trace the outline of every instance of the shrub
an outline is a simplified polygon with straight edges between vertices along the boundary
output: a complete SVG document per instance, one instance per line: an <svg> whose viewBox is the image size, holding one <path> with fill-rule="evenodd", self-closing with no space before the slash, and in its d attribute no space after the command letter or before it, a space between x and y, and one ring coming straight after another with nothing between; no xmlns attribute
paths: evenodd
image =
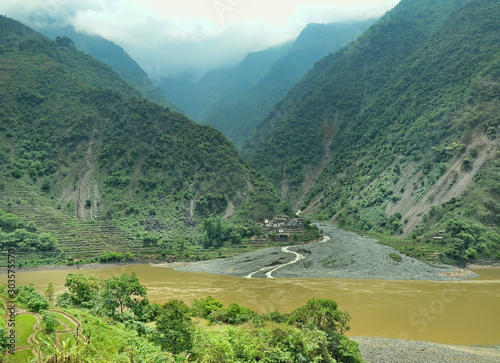
<svg viewBox="0 0 500 363"><path fill-rule="evenodd" d="M51 312L45 310L41 312L42 320L42 326L45 331L49 334L53 333L56 329L57 325L58 326L59 322L55 314Z"/></svg>
<svg viewBox="0 0 500 363"><path fill-rule="evenodd" d="M362 362L361 355L358 343L349 339L349 338L343 335L333 332L327 333L328 345L328 350L337 361L347 363L355 363Z"/></svg>
<svg viewBox="0 0 500 363"><path fill-rule="evenodd" d="M233 303L226 309L223 308L215 311L209 315L208 319L213 323L219 323L237 325L242 324L252 319L257 314L249 309L243 307L236 303Z"/></svg>
<svg viewBox="0 0 500 363"><path fill-rule="evenodd" d="M49 308L49 303L40 293L35 290L33 283L29 284L31 285L25 286L20 286L16 288L17 296L17 301L25 305L28 310L39 313L41 310L45 310Z"/></svg>
<svg viewBox="0 0 500 363"><path fill-rule="evenodd" d="M120 252L116 253L117 252L108 251L110 252L102 252L99 256L98 258L99 262L120 262L124 260L126 260L125 259L124 255Z"/></svg>
<svg viewBox="0 0 500 363"><path fill-rule="evenodd" d="M337 308L337 304L335 301L328 299L310 299L305 306L300 307L291 313L289 323L297 326L300 328L304 327L315 328L326 331L332 331L342 334L350 329L348 324L350 317L347 312L339 311Z"/></svg>
<svg viewBox="0 0 500 363"><path fill-rule="evenodd" d="M222 302L216 299L211 296L208 296L204 299L194 299L191 309L191 315L201 317L206 319L213 313L219 310L224 308Z"/></svg>
<svg viewBox="0 0 500 363"><path fill-rule="evenodd" d="M402 261L402 257L400 255L393 253L389 253L389 257L395 261L397 262L401 262Z"/></svg>

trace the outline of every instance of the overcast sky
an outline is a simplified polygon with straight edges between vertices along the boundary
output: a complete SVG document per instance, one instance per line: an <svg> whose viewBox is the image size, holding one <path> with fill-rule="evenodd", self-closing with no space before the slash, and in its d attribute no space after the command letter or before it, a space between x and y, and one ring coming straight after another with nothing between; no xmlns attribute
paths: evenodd
<svg viewBox="0 0 500 363"><path fill-rule="evenodd" d="M52 24L73 26L77 31L100 35L120 45L154 78L188 70L201 73L214 68L236 63L250 52L263 49L295 38L308 23L315 22L325 23L348 20L361 20L380 16L397 4L400 0L174 0L2 0L0 12L39 30Z"/></svg>

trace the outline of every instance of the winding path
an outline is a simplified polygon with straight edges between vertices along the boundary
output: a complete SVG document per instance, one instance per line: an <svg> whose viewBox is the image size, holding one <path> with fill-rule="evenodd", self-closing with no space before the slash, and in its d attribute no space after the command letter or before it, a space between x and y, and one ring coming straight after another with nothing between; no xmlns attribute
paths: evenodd
<svg viewBox="0 0 500 363"><path fill-rule="evenodd" d="M281 247L282 252L290 253L295 255L295 259L287 263L278 265L279 266L269 266L262 268L247 275L246 278L251 278L254 274L268 270L270 270L264 274L268 278L273 278L272 273L279 269L284 267L295 263L305 258L305 256L294 251L290 251L289 248L291 246Z"/></svg>

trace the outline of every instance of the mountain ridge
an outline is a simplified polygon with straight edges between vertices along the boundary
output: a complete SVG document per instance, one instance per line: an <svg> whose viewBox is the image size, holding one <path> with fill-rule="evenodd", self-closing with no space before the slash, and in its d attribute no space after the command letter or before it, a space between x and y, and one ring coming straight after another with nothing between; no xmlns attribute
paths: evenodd
<svg viewBox="0 0 500 363"><path fill-rule="evenodd" d="M211 111L201 121L210 124L219 129L238 146L248 137L262 119L272 110L272 106L280 99L285 96L288 91L313 65L317 61L352 41L367 28L374 20L355 22L344 22L324 24L312 23L307 25L294 42L289 52L274 62L267 72L242 95L233 101Z"/></svg>
<svg viewBox="0 0 500 363"><path fill-rule="evenodd" d="M74 240L67 239L65 249L81 243L87 224L95 224L104 230L111 224L116 232L99 235L106 241L98 244L103 248L127 251L129 239L113 241L113 236L120 230L146 251L172 249L181 239L183 244L199 249L198 240L202 231L201 221L222 216L241 226L241 233L251 233L256 221L282 211L284 207L272 187L242 159L235 148L221 133L210 126L197 124L185 116L142 98L139 92L122 80L112 69L66 43L62 44L50 40L8 18L0 18L0 104L0 130L0 174L3 180L1 188L9 193L0 193L0 208L9 213L15 209L26 213L30 203L35 203L31 208L47 215L40 230L61 228L53 223L70 223L67 219L56 217L62 213L71 217L75 224Z"/></svg>
<svg viewBox="0 0 500 363"><path fill-rule="evenodd" d="M399 235L432 242L440 230L455 230L444 237L439 249L442 254L461 261L475 255L476 247L486 257L498 249L498 239L491 236L498 231L495 213L497 203L494 156L498 149L498 122L495 113L498 108L498 52L495 45L499 20L495 15L498 5L490 1L415 1L403 0L352 44L318 62L275 107L242 149L250 164L267 176L289 202L317 218L335 221L339 226L364 232L373 231ZM445 183L447 175L458 183L465 180L462 191L467 190L465 195L446 197L445 190L457 188L451 182ZM486 200L493 200L488 206L481 206L467 195L481 192ZM465 240L458 235L465 232L474 238ZM462 221L461 228L453 227L458 217ZM479 212L477 216L469 213L474 209ZM407 203L405 210L401 199Z"/></svg>

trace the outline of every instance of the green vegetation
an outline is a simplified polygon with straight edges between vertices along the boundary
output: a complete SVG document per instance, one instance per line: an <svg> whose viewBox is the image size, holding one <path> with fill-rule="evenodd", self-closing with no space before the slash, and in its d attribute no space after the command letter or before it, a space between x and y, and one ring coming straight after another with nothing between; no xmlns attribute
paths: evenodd
<svg viewBox="0 0 500 363"><path fill-rule="evenodd" d="M443 241L445 245L441 260L460 264L477 258L491 258L500 248L496 238L500 232L496 208L500 201L497 189L499 168L497 161L500 104L498 100L498 60L500 56L496 30L500 4L494 0L466 1L433 0L409 1L401 2L353 43L318 62L263 121L254 135L242 148L251 165L271 180L276 188L282 187L287 200L312 213L319 219L336 221L339 227L366 233L405 237L403 244L413 249L412 233L417 233L415 244L426 243L429 253L441 252ZM465 230L435 239L450 221L457 218L466 225ZM429 215L431 204L443 210L439 217ZM458 236L461 232L471 235L474 239ZM320 176L310 181L310 175L315 172Z"/></svg>
<svg viewBox="0 0 500 363"><path fill-rule="evenodd" d="M52 39L65 38L69 39L77 49L94 57L101 62L108 65L115 70L122 79L141 93L146 98L160 105L168 107L173 111L182 112L179 108L171 102L166 99L159 90L154 87L148 76L132 58L120 47L111 41L109 41L97 35L91 35L84 33L76 33L72 27L68 26L63 28L53 27L47 27L42 30L43 34Z"/></svg>
<svg viewBox="0 0 500 363"><path fill-rule="evenodd" d="M26 225L21 221L19 220L18 216L12 213L6 213L0 208L0 249L3 250L14 249L21 252L38 251L48 252L46 251L56 252L59 250L58 241L49 233L37 233L37 226L33 221L29 221Z"/></svg>
<svg viewBox="0 0 500 363"><path fill-rule="evenodd" d="M19 264L111 262L162 257L203 259L203 220L221 218L230 228L231 239L212 247L240 242L244 244L252 236L241 232L255 231L255 222L274 215L292 211L279 198L273 187L247 165L235 148L221 133L208 126L197 125L182 115L141 98L138 92L122 80L113 70L72 46L70 39L62 36L55 43L10 18L2 17L0 21L0 68L2 72L0 79L0 173L2 180L0 207L5 212L1 217L6 226L1 228L3 248L13 246L22 253ZM18 217L16 229L13 215Z"/></svg>
<svg viewBox="0 0 500 363"><path fill-rule="evenodd" d="M394 253L390 253L389 256L391 259L397 262L401 262L402 261L402 257L399 255Z"/></svg>
<svg viewBox="0 0 500 363"><path fill-rule="evenodd" d="M67 274L66 283L71 291L58 297L58 309L42 310L41 330L35 330L36 315L24 314L17 317L19 340L17 346L25 349L16 352L16 356L8 356L18 362L35 357L37 362L57 361L71 361L77 357L79 362L120 362L126 360L145 362L278 362L362 362L357 343L348 339L344 334L348 330L349 314L339 310L335 301L322 299L312 299L288 315L275 311L265 315L260 315L235 303L226 308L221 302L210 296L204 299L195 299L191 307L179 300L172 300L162 305L149 303L144 288L133 274L99 281L94 278L76 274ZM21 298L20 292L17 297L18 305L23 306L31 302ZM33 345L27 338L34 332L36 341ZM30 286L19 287L19 291L32 290ZM132 302L129 306L125 301Z"/></svg>

